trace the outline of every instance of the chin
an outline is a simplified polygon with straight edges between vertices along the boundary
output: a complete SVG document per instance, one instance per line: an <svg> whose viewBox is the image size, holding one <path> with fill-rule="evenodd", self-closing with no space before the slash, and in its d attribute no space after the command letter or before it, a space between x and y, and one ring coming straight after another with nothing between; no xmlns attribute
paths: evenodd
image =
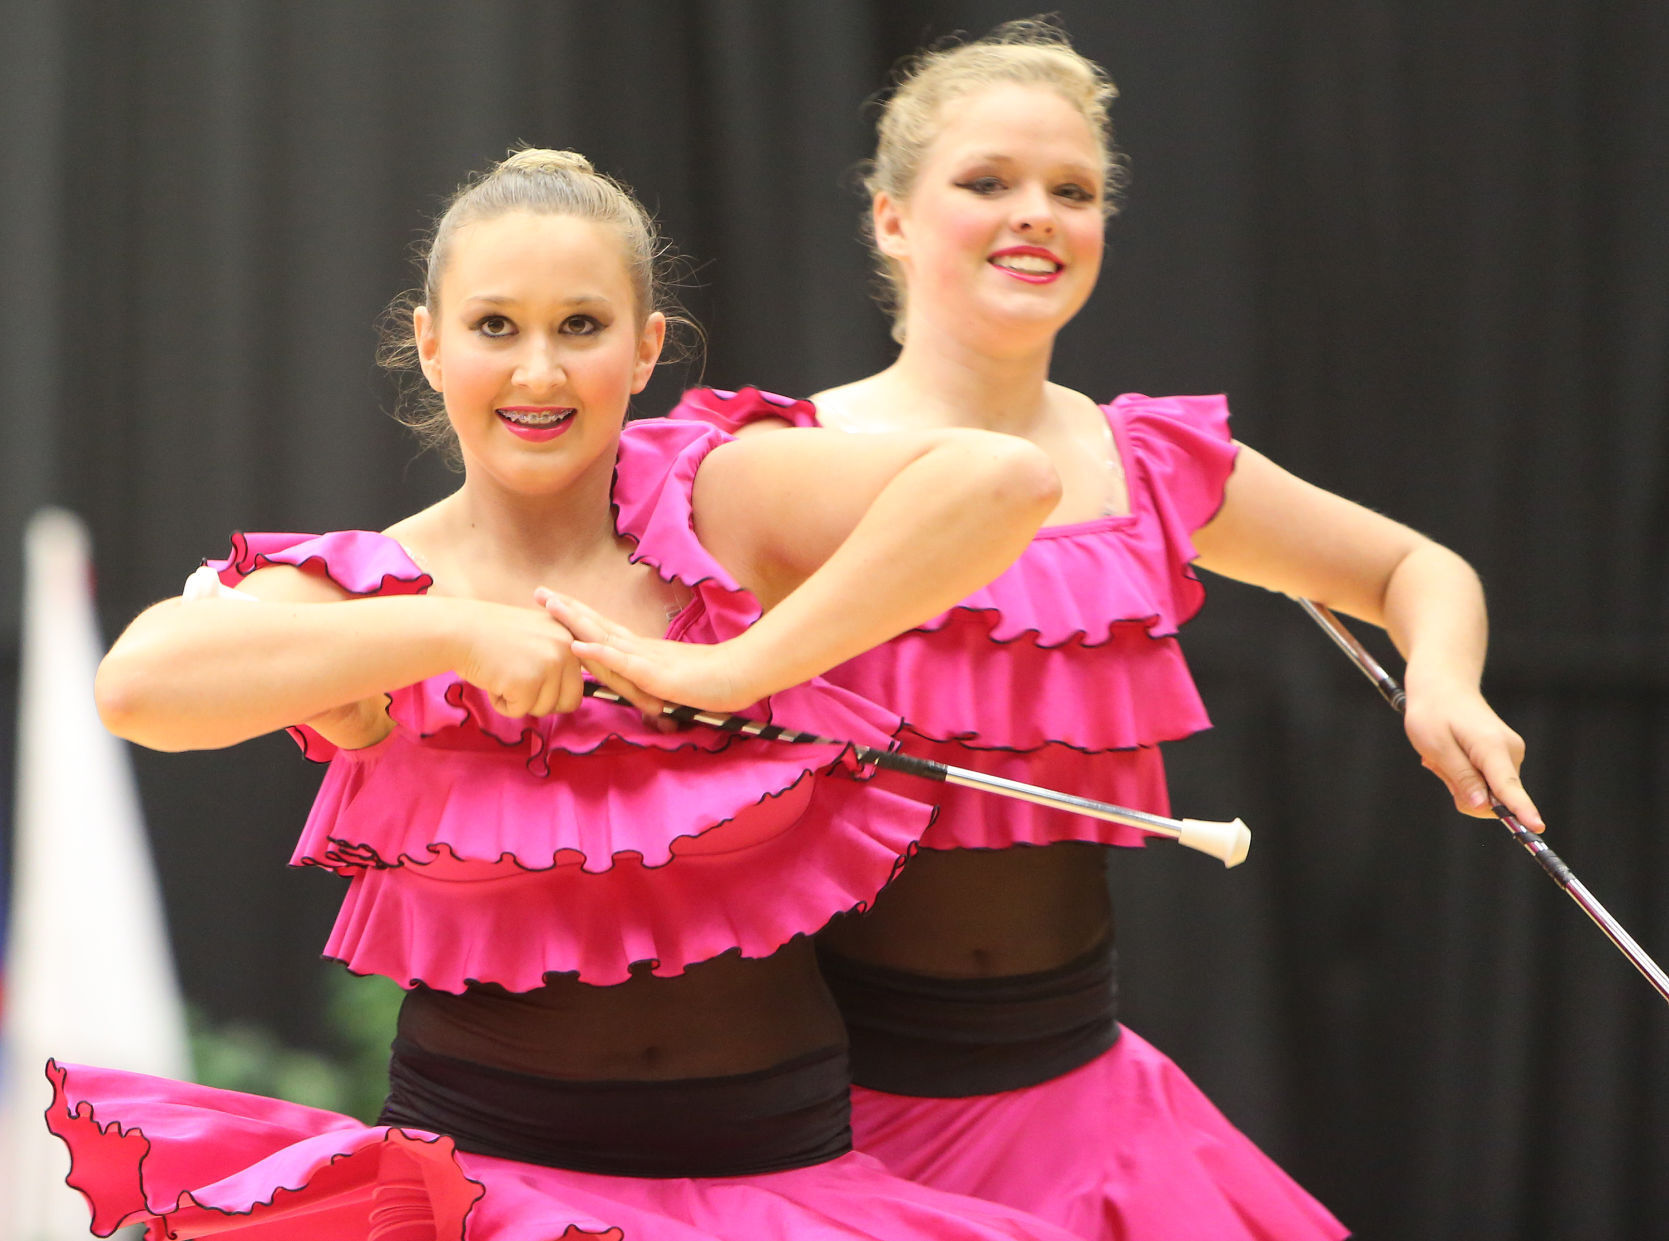
<svg viewBox="0 0 1669 1241"><path fill-rule="evenodd" d="M1006 337L1018 335L1051 337L1065 327L1076 313L1078 306L1066 309L1057 301L1045 302L1040 299L1005 299L999 304L986 306L978 316L977 322L985 332Z"/></svg>

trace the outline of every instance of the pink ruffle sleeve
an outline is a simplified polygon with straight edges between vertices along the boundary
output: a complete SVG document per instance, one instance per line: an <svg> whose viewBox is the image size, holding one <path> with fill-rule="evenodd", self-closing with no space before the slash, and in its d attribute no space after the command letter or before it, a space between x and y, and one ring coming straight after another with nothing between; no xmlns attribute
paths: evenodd
<svg viewBox="0 0 1669 1241"><path fill-rule="evenodd" d="M733 434L743 427L767 419L782 420L802 429L819 427L815 405L810 401L781 396L753 387L745 387L737 391L708 388L691 389L685 392L676 406L667 415L667 419L701 422Z"/></svg>
<svg viewBox="0 0 1669 1241"><path fill-rule="evenodd" d="M488 980L517 991L539 987L547 974L571 974L598 985L624 981L635 963L666 976L731 949L762 957L846 909L863 908L891 877L928 825L930 808L870 784L848 748L771 742L700 727L667 735L645 724L633 710L589 699L572 715L512 719L498 714L480 690L447 673L391 693L392 733L366 750L339 750L308 729L295 730L307 754L330 764L291 861L344 874L351 882L326 950L353 970L454 991ZM712 643L734 636L759 616L759 607L695 539L689 495L702 458L726 437L704 426L657 421L630 425L622 438L613 494L618 529L635 543L633 558L689 588L692 600L669 625L668 639ZM350 594L423 593L433 583L394 539L369 531L320 535L242 535L225 561L211 562L227 585L265 565L286 564L326 576ZM888 748L902 724L898 717L846 690L816 681L774 695L750 714L857 745Z"/></svg>

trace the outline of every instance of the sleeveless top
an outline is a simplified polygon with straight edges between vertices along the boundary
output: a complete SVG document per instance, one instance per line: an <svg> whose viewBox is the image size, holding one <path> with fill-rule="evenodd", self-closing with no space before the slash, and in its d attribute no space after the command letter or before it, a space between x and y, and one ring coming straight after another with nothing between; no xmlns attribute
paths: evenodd
<svg viewBox="0 0 1669 1241"><path fill-rule="evenodd" d="M930 808L876 786L846 747L785 744L699 727L667 735L647 725L634 709L587 698L573 714L508 719L494 710L487 694L448 672L389 694L394 729L364 750L339 749L305 726L290 730L309 758L329 764L291 863L334 870L351 881L325 951L355 971L459 993L471 982L492 982L516 992L538 988L548 974L570 974L596 985L625 981L635 963L665 977L730 950L762 958L842 911L865 908L915 846L930 820ZM760 606L699 543L693 531L691 492L701 460L728 437L706 427L657 420L627 425L611 491L617 529L635 544L631 557L690 590L690 602L670 622L667 639L712 643L732 638L760 615ZM207 562L228 586L267 565L288 565L325 576L354 596L423 594L433 582L394 538L365 530L322 534L238 534L226 559ZM864 746L891 747L901 721L850 691L815 680L771 696L747 715Z"/></svg>
<svg viewBox="0 0 1669 1241"><path fill-rule="evenodd" d="M1222 396L1150 397L1127 393L1102 407L1126 472L1130 512L1044 529L1006 572L944 614L827 673L827 679L900 713L905 721L903 749L912 754L1139 809L1169 813L1160 746L1210 726L1175 635L1203 604L1204 590L1193 571L1192 533L1216 515L1236 456ZM888 772L880 778L889 788L932 802L940 813L922 843L933 848L996 848L1070 840L1139 846L1146 832L958 787L919 782ZM815 405L747 388L734 392L703 388L686 393L671 417L733 430L761 419L778 418L800 427L818 426Z"/></svg>

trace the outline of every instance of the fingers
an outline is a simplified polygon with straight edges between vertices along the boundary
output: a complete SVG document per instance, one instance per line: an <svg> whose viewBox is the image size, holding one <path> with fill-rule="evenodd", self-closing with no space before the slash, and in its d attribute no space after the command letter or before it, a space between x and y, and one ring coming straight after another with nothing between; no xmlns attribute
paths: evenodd
<svg viewBox="0 0 1669 1241"><path fill-rule="evenodd" d="M646 713L659 714L664 703L663 699L640 682L655 678L655 666L652 661L637 653L604 643L576 640L573 645L574 654L594 677Z"/></svg>
<svg viewBox="0 0 1669 1241"><path fill-rule="evenodd" d="M606 661L618 658L621 653L614 648L598 645L593 646L576 642L576 656L580 657L582 665L597 681L612 690L627 702L638 708L645 723L664 733L678 732L681 727L678 721L665 713L666 703L664 699L644 689L628 677L614 670Z"/></svg>
<svg viewBox="0 0 1669 1241"><path fill-rule="evenodd" d="M621 661L631 659L631 667L641 672L651 666L635 650L641 636L610 620L582 601L541 587L534 596L552 618L564 625L575 637L574 652L590 675L640 709L648 721L661 725L664 699L642 687ZM669 727L676 728L675 721L665 721Z"/></svg>
<svg viewBox="0 0 1669 1241"><path fill-rule="evenodd" d="M535 599L548 615L573 635L571 650L581 669L640 710L646 721L665 731L676 731L677 723L663 714L668 695L679 681L676 669L697 655L690 648L637 634L579 600L546 588L535 591Z"/></svg>
<svg viewBox="0 0 1669 1241"><path fill-rule="evenodd" d="M583 696L584 674L571 650L572 634L560 621L541 610L482 604L480 610L481 624L468 657L457 669L463 679L488 691L493 708L510 719L570 712L578 708Z"/></svg>
<svg viewBox="0 0 1669 1241"><path fill-rule="evenodd" d="M1468 741L1445 727L1434 738L1411 728L1409 735L1422 756L1422 763L1444 782L1460 812L1485 819L1493 814L1493 805L1499 802L1530 830L1540 833L1546 824L1525 789L1518 772L1525 748L1519 736L1498 721L1480 738Z"/></svg>
<svg viewBox="0 0 1669 1241"><path fill-rule="evenodd" d="M569 691L568 680L579 683L577 666L571 661L564 661L568 667L558 664L548 665L540 678L513 682L502 691L492 695L493 709L510 718L548 715L573 710L578 704L578 691Z"/></svg>
<svg viewBox="0 0 1669 1241"><path fill-rule="evenodd" d="M1475 760L1496 799L1502 804L1527 828L1538 833L1544 830L1545 824L1537 808L1525 789L1519 775L1519 758L1506 749L1501 749Z"/></svg>
<svg viewBox="0 0 1669 1241"><path fill-rule="evenodd" d="M1457 743L1450 737L1445 737L1442 742L1432 747L1424 756L1424 765L1443 781L1459 810L1474 817L1487 817L1490 813L1490 792L1483 774L1475 768Z"/></svg>
<svg viewBox="0 0 1669 1241"><path fill-rule="evenodd" d="M574 644L576 658L580 660L581 665L592 677L643 711L646 718L660 717L665 703L662 698L652 693L617 669L625 653L618 647L600 643L588 643L577 640Z"/></svg>
<svg viewBox="0 0 1669 1241"><path fill-rule="evenodd" d="M1469 771L1462 777L1470 805L1475 803L1475 789L1481 789L1485 798L1482 813L1492 813L1494 803L1504 805L1524 826L1535 832L1543 831L1545 825L1535 805L1525 790L1519 774L1525 750L1523 738L1493 716L1475 739L1457 735L1457 746L1462 752Z"/></svg>
<svg viewBox="0 0 1669 1241"><path fill-rule="evenodd" d="M580 601L545 588L535 591L535 598L552 618L564 626L577 638L591 642L605 643L630 632Z"/></svg>
<svg viewBox="0 0 1669 1241"><path fill-rule="evenodd" d="M535 714L565 714L577 710L583 700L583 672L576 656L565 660L553 671L554 675L547 679L546 687L547 705Z"/></svg>

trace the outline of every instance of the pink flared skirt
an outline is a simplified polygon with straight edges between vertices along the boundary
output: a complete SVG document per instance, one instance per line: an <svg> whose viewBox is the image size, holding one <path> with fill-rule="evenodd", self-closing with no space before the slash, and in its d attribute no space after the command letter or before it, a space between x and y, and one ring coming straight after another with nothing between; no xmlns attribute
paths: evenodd
<svg viewBox="0 0 1669 1241"><path fill-rule="evenodd" d="M873 1158L854 1152L814 1166L751 1176L649 1179L574 1172L457 1151L449 1139L420 1131L365 1125L346 1116L276 1100L126 1072L52 1063L47 1068L56 1092L47 1123L69 1146L73 1165L67 1181L88 1199L97 1236L141 1222L152 1241L234 1234L241 1241L367 1241L378 1209L388 1237L432 1236L438 1241L827 1241L1077 1241L1068 1232L1003 1205L963 1197L893 1176ZM402 1194L390 1215L386 1190L393 1183Z"/></svg>
<svg viewBox="0 0 1669 1241"><path fill-rule="evenodd" d="M958 1098L921 1098L854 1088L854 1145L900 1175L928 1186L1012 1206L1047 1220L1088 1241L1337 1241L1349 1231L1234 1127L1170 1059L1125 1026L1113 1047L1089 1063L1040 1085L1002 1093Z"/></svg>

